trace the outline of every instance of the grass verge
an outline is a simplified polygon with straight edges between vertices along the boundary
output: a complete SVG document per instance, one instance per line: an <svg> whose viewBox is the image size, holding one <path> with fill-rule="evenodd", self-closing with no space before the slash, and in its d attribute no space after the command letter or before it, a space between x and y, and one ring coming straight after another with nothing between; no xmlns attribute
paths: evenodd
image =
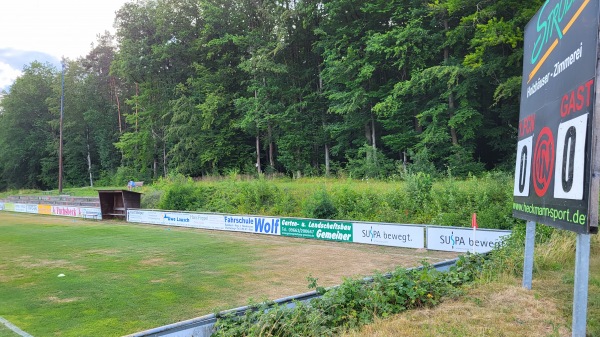
<svg viewBox="0 0 600 337"><path fill-rule="evenodd" d="M247 304L248 298L273 299L306 291L306 276L318 277L324 286L339 284L344 276L371 275L375 270L386 271L398 266L414 266L424 258L433 263L451 258L456 254L436 252L418 252L414 250L274 237L257 235L127 224L122 222L90 221L78 219L0 212L0 315L33 336L118 336L206 314L218 309L224 309Z"/></svg>

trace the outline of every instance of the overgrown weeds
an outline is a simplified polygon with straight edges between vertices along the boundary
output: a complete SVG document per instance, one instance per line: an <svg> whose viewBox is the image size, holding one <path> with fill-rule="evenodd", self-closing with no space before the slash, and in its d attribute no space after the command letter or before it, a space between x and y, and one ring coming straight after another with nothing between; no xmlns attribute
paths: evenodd
<svg viewBox="0 0 600 337"><path fill-rule="evenodd" d="M351 180L316 178L291 179L258 179L250 180L226 179L211 181L195 181L178 177L162 180L155 184L156 189L163 191L159 204L162 209L279 216L299 216L313 218L401 223L414 223L459 226L470 226L471 213L477 213L480 228L510 229L519 222L512 217L512 178L506 173L489 173L483 176L464 179L447 178L440 181L425 173L409 174L404 177L404 181L385 182L372 180Z"/></svg>
<svg viewBox="0 0 600 337"><path fill-rule="evenodd" d="M252 310L248 310L244 316L238 318L232 313L220 317L216 323L214 336L330 336L371 323L377 317L386 317L414 308L435 306L445 297L456 293L456 289L465 283L473 281L482 270L484 262L483 255L467 255L459 258L458 263L446 272L440 272L425 262L421 268L409 269L400 268L387 275L377 274L371 280L355 279L346 279L340 286L327 289L317 285L316 279L310 279L310 287L315 289L322 296L307 303L298 303L292 308L267 302L252 305Z"/></svg>

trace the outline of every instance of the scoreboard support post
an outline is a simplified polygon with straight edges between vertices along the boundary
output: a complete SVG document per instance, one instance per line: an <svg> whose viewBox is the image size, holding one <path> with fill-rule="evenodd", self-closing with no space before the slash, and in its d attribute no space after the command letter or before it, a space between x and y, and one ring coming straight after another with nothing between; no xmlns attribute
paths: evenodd
<svg viewBox="0 0 600 337"><path fill-rule="evenodd" d="M577 234L576 255L575 267L574 284L573 314L572 331L572 337L586 337L586 331L587 314L588 294L589 267L590 257L590 234Z"/></svg>
<svg viewBox="0 0 600 337"><path fill-rule="evenodd" d="M532 287L533 267L534 257L535 235L536 227L536 222L532 221L527 221L526 226L525 250L524 255L523 279L522 286L531 291Z"/></svg>

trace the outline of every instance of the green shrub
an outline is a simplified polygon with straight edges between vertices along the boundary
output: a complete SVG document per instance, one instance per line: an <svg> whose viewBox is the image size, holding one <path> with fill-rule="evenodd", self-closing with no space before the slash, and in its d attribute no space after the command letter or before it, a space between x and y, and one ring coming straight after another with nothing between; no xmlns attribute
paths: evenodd
<svg viewBox="0 0 600 337"><path fill-rule="evenodd" d="M408 196L408 206L412 212L424 213L432 199L431 194L433 183L433 178L429 174L418 172L417 174L408 174L406 181L406 189Z"/></svg>
<svg viewBox="0 0 600 337"><path fill-rule="evenodd" d="M478 175L482 173L485 169L484 164L479 161L475 161L474 159L473 151L460 146L452 146L451 155L447 159L447 164L448 174L452 176L461 177L466 177L470 175Z"/></svg>
<svg viewBox="0 0 600 337"><path fill-rule="evenodd" d="M337 216L341 219L351 219L355 212L358 194L352 186L351 184L345 184L340 187L338 187L332 190L331 195L332 200L336 208Z"/></svg>
<svg viewBox="0 0 600 337"><path fill-rule="evenodd" d="M137 181L144 180L136 170L128 167L120 166L117 171L112 177L112 181L107 185L120 186L126 186L128 181L133 180Z"/></svg>
<svg viewBox="0 0 600 337"><path fill-rule="evenodd" d="M271 214L275 215L290 216L302 216L302 214L299 210L300 205L305 201L298 195L293 195L294 191L289 188L282 188L280 192L273 205Z"/></svg>
<svg viewBox="0 0 600 337"><path fill-rule="evenodd" d="M357 179L363 179L384 178L394 173L396 169L396 167L393 161L385 156L382 152L368 145L364 145L358 149L357 154L355 158L348 158L347 170L349 171L351 177Z"/></svg>
<svg viewBox="0 0 600 337"><path fill-rule="evenodd" d="M160 207L160 201L162 196L164 192L160 190L153 189L141 195L141 208L150 209L159 209Z"/></svg>
<svg viewBox="0 0 600 337"><path fill-rule="evenodd" d="M308 199L306 201L303 208L303 215L308 218L325 219L335 219L337 214L337 210L329 195L326 190L322 189L317 191Z"/></svg>
<svg viewBox="0 0 600 337"><path fill-rule="evenodd" d="M237 182L229 186L237 188L231 192L233 205L236 206L236 212L246 214L262 214L274 204L279 192L277 187L271 182L263 178L256 180Z"/></svg>
<svg viewBox="0 0 600 337"><path fill-rule="evenodd" d="M510 229L517 221L512 215L512 177L506 174L488 174L482 177L471 177L467 179L459 179L449 178L442 180L436 184L431 193L432 201L429 208L432 224L452 226L470 226L471 214L477 213L478 225L483 228Z"/></svg>
<svg viewBox="0 0 600 337"><path fill-rule="evenodd" d="M485 279L496 279L499 274L505 273L512 276L518 276L522 275L523 269L526 232L526 225L522 220L513 226L511 235L504 239L500 248L492 250L489 254L489 260L484 271ZM541 245L546 244L551 241L553 246L541 248L546 251L556 251L555 246L556 237L572 236L572 234L562 230L557 230L551 227L542 225L536 225L535 242L536 250L539 250ZM534 268L538 268L540 263L534 263ZM560 252L565 256L569 252ZM533 254L538 258L539 253Z"/></svg>
<svg viewBox="0 0 600 337"><path fill-rule="evenodd" d="M183 184L177 183L172 185L165 191L163 196L160 201L159 206L161 209L172 210L179 210L192 211L198 209L198 199L195 190L194 186L190 184Z"/></svg>

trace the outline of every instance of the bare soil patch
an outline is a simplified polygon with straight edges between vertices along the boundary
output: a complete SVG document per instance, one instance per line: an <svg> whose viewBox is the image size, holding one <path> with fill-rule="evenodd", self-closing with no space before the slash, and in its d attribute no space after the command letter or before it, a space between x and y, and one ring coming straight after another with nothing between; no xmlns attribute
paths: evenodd
<svg viewBox="0 0 600 337"><path fill-rule="evenodd" d="M163 257L152 257L140 261L140 264L146 266L154 266L173 265L177 265L181 264L181 263L173 261L168 261Z"/></svg>
<svg viewBox="0 0 600 337"><path fill-rule="evenodd" d="M121 253L121 251L116 249L91 249L93 250L88 250L83 252L83 254L90 255L99 255L112 256L117 255Z"/></svg>
<svg viewBox="0 0 600 337"><path fill-rule="evenodd" d="M87 269L82 266L77 265L67 260L61 259L56 260L42 259L35 259L28 256L23 256L18 259L18 264L22 267L28 269L41 268L64 269L74 271L83 271Z"/></svg>
<svg viewBox="0 0 600 337"><path fill-rule="evenodd" d="M46 300L53 303L57 303L61 304L66 303L70 303L82 300L83 298L76 297L70 298L60 298L56 296L50 296L52 297L48 297Z"/></svg>
<svg viewBox="0 0 600 337"><path fill-rule="evenodd" d="M263 245L269 244L264 250L262 259L255 261L252 272L240 276L242 281L252 284L250 292L251 297L257 299L275 299L309 291L307 277L313 277L318 278L318 284L322 286L332 286L340 284L344 278L352 277L356 278L370 276L376 273L386 273L399 267L406 268L420 266L422 261L426 261L431 264L456 258L459 253L409 249L405 248L388 247L349 243L324 241L240 233L218 232L211 231L211 235L228 235L237 236L246 241L251 240Z"/></svg>

